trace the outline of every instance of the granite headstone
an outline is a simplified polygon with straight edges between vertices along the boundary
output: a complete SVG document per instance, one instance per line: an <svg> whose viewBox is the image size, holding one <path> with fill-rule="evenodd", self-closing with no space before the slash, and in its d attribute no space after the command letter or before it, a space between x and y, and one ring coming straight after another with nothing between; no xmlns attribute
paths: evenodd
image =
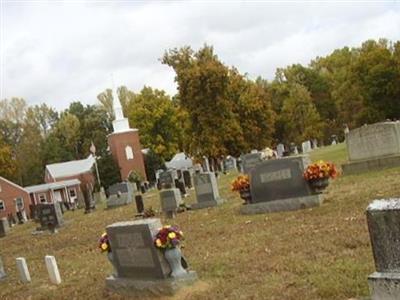
<svg viewBox="0 0 400 300"><path fill-rule="evenodd" d="M248 174L255 168L255 166L261 162L262 162L261 155L260 151L256 153L251 153L243 155L241 157L243 172L243 173Z"/></svg>
<svg viewBox="0 0 400 300"><path fill-rule="evenodd" d="M293 210L315 206L320 204L323 196L314 194L308 183L303 177L303 172L310 162L308 155L299 156L287 157L275 160L268 160L258 164L250 174L250 189L252 197L251 204L245 205L241 209L242 213L247 214L289 210Z"/></svg>
<svg viewBox="0 0 400 300"><path fill-rule="evenodd" d="M0 237L5 237L9 231L9 223L7 219L8 218L2 217L4 218L0 218Z"/></svg>
<svg viewBox="0 0 400 300"><path fill-rule="evenodd" d="M374 200L368 207L366 213L376 272L370 275L368 279L372 300L392 300L399 299L400 295L400 207L400 199L389 199L387 200Z"/></svg>
<svg viewBox="0 0 400 300"><path fill-rule="evenodd" d="M37 211L42 231L43 230L48 229L50 230L64 225L64 221L62 212L59 203L42 203L37 205Z"/></svg>
<svg viewBox="0 0 400 300"><path fill-rule="evenodd" d="M217 181L214 173L210 172L205 172L203 173L198 173L194 175L194 184L196 195L197 203L193 204L192 207L194 209L199 209L209 207L216 206L222 203L224 201L220 198Z"/></svg>
<svg viewBox="0 0 400 300"><path fill-rule="evenodd" d="M121 182L123 183L119 183L112 185L108 188L108 192L109 196L106 201L107 208L110 208L129 204L129 203L133 202L133 189L131 184L127 182Z"/></svg>
<svg viewBox="0 0 400 300"><path fill-rule="evenodd" d="M346 134L346 143L349 160L350 161L342 166L343 172L346 174L353 174L373 170L377 170L390 167L400 166L400 121L395 122L385 122L362 126L362 127L351 130Z"/></svg>
<svg viewBox="0 0 400 300"><path fill-rule="evenodd" d="M162 210L165 214L167 218L174 218L180 205L183 203L181 195L181 192L176 188L170 188L172 189L161 190L160 193L160 201Z"/></svg>
<svg viewBox="0 0 400 300"><path fill-rule="evenodd" d="M310 140L308 140L302 143L302 153L306 154L307 153L311 151L312 150L312 146Z"/></svg>
<svg viewBox="0 0 400 300"><path fill-rule="evenodd" d="M175 293L181 286L193 283L197 278L196 272L188 271L186 276L177 280L169 276L171 269L162 252L154 246L154 239L159 229L162 225L159 219L151 218L147 219L115 223L106 228L112 251L112 261L116 274L109 276L106 280L106 284L107 288L115 292L129 296L150 296L171 295Z"/></svg>

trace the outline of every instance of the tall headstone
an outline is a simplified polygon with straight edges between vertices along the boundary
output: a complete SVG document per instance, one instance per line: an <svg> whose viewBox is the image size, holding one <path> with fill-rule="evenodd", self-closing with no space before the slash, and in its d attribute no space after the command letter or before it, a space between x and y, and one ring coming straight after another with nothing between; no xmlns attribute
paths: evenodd
<svg viewBox="0 0 400 300"><path fill-rule="evenodd" d="M27 264L25 258L21 257L17 258L16 257L16 261L17 269L19 273L21 282L26 283L27 283L31 282L31 278Z"/></svg>
<svg viewBox="0 0 400 300"><path fill-rule="evenodd" d="M162 252L154 246L154 239L158 230L162 225L159 219L150 218L147 219L125 222L114 223L106 228L112 251L112 259L116 274L109 276L106 280L106 284L107 288L115 292L129 296L150 296L173 295L182 286L193 283L197 278L195 271L188 271L186 276L176 279L169 276L171 269Z"/></svg>
<svg viewBox="0 0 400 300"><path fill-rule="evenodd" d="M277 153L278 157L282 157L284 156L285 148L284 144L281 143L277 145Z"/></svg>
<svg viewBox="0 0 400 300"><path fill-rule="evenodd" d="M0 281L4 279L7 275L4 268L3 262L0 256Z"/></svg>
<svg viewBox="0 0 400 300"><path fill-rule="evenodd" d="M159 175L159 181L162 189L163 188L172 188L175 184L175 178L177 178L177 175L175 170L166 170L168 171L161 172Z"/></svg>
<svg viewBox="0 0 400 300"><path fill-rule="evenodd" d="M383 122L370 125L366 125L356 129L350 130L348 134L346 134L346 143L349 160L350 161L342 166L344 174L355 174L372 170L377 170L389 167L393 167L400 166L400 122Z"/></svg>
<svg viewBox="0 0 400 300"><path fill-rule="evenodd" d="M260 152L256 152L258 153L252 153L246 154L241 156L242 163L243 173L248 174L254 169L256 165L260 163L262 161Z"/></svg>
<svg viewBox="0 0 400 300"><path fill-rule="evenodd" d="M225 171L236 170L237 168L237 163L235 158L231 156L229 156L224 160L223 164L224 162L224 169Z"/></svg>
<svg viewBox="0 0 400 300"><path fill-rule="evenodd" d="M162 190L160 192L160 199L162 211L164 212L167 218L174 218L180 205L183 203L180 191L176 188L170 188L172 189Z"/></svg>
<svg viewBox="0 0 400 300"><path fill-rule="evenodd" d="M400 198L395 199L381 200L374 200L368 207L366 211L367 220L372 248L376 271L370 275L368 279L372 300L392 300L399 299L400 295L400 231Z"/></svg>
<svg viewBox="0 0 400 300"><path fill-rule="evenodd" d="M5 237L9 231L9 223L7 219L7 218L3 217L5 218L0 218L0 238L3 237Z"/></svg>
<svg viewBox="0 0 400 300"><path fill-rule="evenodd" d="M311 151L312 149L311 142L308 140L302 143L302 153L305 154Z"/></svg>
<svg viewBox="0 0 400 300"><path fill-rule="evenodd" d="M250 214L294 210L316 206L320 205L322 201L322 195L314 193L307 182L303 177L303 172L310 162L308 155L288 157L276 160L268 160L258 164L250 174L250 189L252 197L251 203L241 207L241 212L245 214Z"/></svg>
<svg viewBox="0 0 400 300"><path fill-rule="evenodd" d="M216 206L222 203L224 201L220 197L216 178L214 173L210 172L203 173L198 173L194 175L194 184L196 195L197 203L193 204L192 207L194 209L199 209L209 207Z"/></svg>
<svg viewBox="0 0 400 300"><path fill-rule="evenodd" d="M53 229L64 225L64 221L63 217L59 203L43 203L37 205L37 212L39 217L41 228L42 230L49 229Z"/></svg>
<svg viewBox="0 0 400 300"><path fill-rule="evenodd" d="M190 190L193 186L192 179L192 175L190 171L188 170L184 170L182 173L183 178L184 180L185 186L189 188Z"/></svg>
<svg viewBox="0 0 400 300"><path fill-rule="evenodd" d="M204 168L206 172L210 172L210 166L209 162L208 157L205 156L203 157L204 159L205 168Z"/></svg>

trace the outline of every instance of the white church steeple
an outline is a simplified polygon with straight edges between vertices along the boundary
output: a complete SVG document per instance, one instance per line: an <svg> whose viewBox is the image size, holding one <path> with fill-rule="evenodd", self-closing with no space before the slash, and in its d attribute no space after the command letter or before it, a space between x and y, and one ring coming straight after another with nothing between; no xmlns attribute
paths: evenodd
<svg viewBox="0 0 400 300"><path fill-rule="evenodd" d="M113 102L113 109L114 111L115 119L112 124L113 124L113 129L114 133L129 131L133 129L130 129L128 119L124 117L121 103L120 102L118 95L116 91L112 90Z"/></svg>

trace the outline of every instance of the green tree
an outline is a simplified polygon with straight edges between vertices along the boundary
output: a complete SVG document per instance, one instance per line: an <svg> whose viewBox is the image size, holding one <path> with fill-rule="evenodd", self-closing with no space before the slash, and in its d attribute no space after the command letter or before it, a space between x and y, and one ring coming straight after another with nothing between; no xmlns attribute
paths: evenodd
<svg viewBox="0 0 400 300"><path fill-rule="evenodd" d="M121 180L120 171L117 163L114 159L112 155L108 151L104 151L99 157L97 161L98 169L101 182L102 186L107 190L109 186L122 181Z"/></svg>
<svg viewBox="0 0 400 300"><path fill-rule="evenodd" d="M139 129L141 143L144 148L149 148L164 161L169 159L180 150L179 147L182 129L180 126L178 118L178 111L168 95L163 91L148 87L144 87L139 94L135 95L128 105L128 116L131 125Z"/></svg>
<svg viewBox="0 0 400 300"><path fill-rule="evenodd" d="M297 145L306 140L317 138L321 138L323 125L319 115L312 101L310 94L306 88L299 84L295 83L290 86L289 96L285 101L282 108L282 112L281 116L284 126L286 142L295 142Z"/></svg>

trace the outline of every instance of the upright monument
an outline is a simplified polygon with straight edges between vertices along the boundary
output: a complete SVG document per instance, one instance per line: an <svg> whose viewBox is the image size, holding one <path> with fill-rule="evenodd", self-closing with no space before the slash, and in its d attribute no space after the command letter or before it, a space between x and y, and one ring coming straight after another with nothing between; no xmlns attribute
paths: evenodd
<svg viewBox="0 0 400 300"><path fill-rule="evenodd" d="M126 180L132 171L136 171L143 176L145 180L147 179L142 151L140 143L138 129L130 128L128 119L124 117L120 101L116 93L113 93L113 107L115 116L115 120L113 122L113 132L108 137L108 142L111 152L119 167L122 180Z"/></svg>

